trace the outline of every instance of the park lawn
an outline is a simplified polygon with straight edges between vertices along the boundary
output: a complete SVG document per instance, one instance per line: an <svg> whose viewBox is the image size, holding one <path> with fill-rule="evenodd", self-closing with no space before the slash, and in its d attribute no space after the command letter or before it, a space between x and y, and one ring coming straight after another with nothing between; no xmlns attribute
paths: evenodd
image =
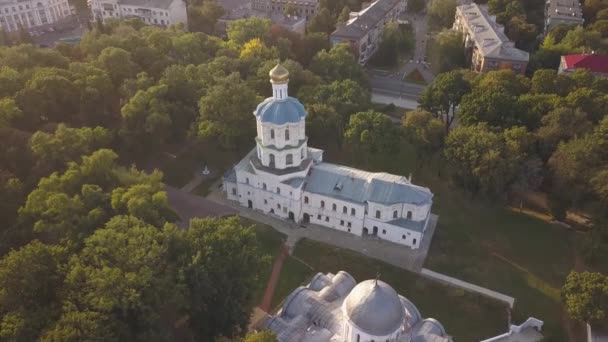
<svg viewBox="0 0 608 342"><path fill-rule="evenodd" d="M416 157L415 150L403 142L397 153L390 155L377 155L367 162L354 158L352 153L332 151L328 155L328 160L363 168L372 171L384 171L407 176L413 175L412 183L429 187L434 194L433 212L439 215L438 225L424 267L451 276L510 295L516 299L512 318L514 323L520 323L528 317L533 316L544 321L543 333L553 341L566 341L568 336L565 329L560 298L560 289L567 275L574 267L575 244L577 239L572 232L560 226L550 224L529 215L521 214L480 198L473 198L458 187L447 183L447 165L439 158L422 156ZM575 334L584 333L576 329Z"/></svg>
<svg viewBox="0 0 608 342"><path fill-rule="evenodd" d="M439 215L439 221L425 265L427 268L510 295L517 299L512 317L514 323L519 323L528 317L533 316L546 322L543 328L545 336L554 341L567 341L562 318L562 307L560 301L560 289L567 275L574 266L574 233L560 226L549 224L537 218L467 198L457 190L437 185L432 187L436 197L433 211Z"/></svg>
<svg viewBox="0 0 608 342"><path fill-rule="evenodd" d="M382 262L352 251L338 248L318 242L304 239L297 244L293 255L313 267L314 271L294 258L287 259L283 267L277 290L273 299L273 305L277 305L298 286L306 284L311 280L311 276L318 272L327 273L335 273L341 270L349 272L357 282L374 278L379 274L381 279L391 285L397 292L413 301L425 318L431 317L439 320L456 341L473 341L497 335L506 329L506 307L501 302L468 293L462 290L440 284L423 278L416 274Z"/></svg>
<svg viewBox="0 0 608 342"><path fill-rule="evenodd" d="M272 302L272 306L273 310L278 308L278 307L286 298L290 293L294 291L297 287L305 285L310 281L316 272L316 271L292 256L288 256L284 261L283 267L281 271L280 277L274 292Z"/></svg>
<svg viewBox="0 0 608 342"><path fill-rule="evenodd" d="M164 176L164 182L169 185L180 188L187 184L195 175L195 173L201 170L206 164L214 176L210 179L216 180L232 165L238 161L239 155L237 152L224 150L213 144L194 144L178 155L174 158L165 157L163 163L162 169ZM200 188L199 192L204 193L208 191L208 186L214 182L207 183L206 189Z"/></svg>
<svg viewBox="0 0 608 342"><path fill-rule="evenodd" d="M263 254L267 256L267 264L261 272L256 285L256 291L254 297L254 302L257 304L261 302L263 297L266 286L271 273L274 261L280 250L281 246L286 238L286 235L277 231L271 227L242 217L240 217L241 223L245 226L253 226L260 249Z"/></svg>

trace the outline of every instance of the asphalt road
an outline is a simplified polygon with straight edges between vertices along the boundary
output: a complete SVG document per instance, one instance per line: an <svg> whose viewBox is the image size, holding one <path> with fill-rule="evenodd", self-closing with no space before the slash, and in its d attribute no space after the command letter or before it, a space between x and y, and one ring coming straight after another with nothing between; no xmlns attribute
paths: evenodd
<svg viewBox="0 0 608 342"><path fill-rule="evenodd" d="M371 74L369 78L371 86L374 92L397 97L404 97L416 99L420 96L425 88L425 86L413 83L404 82L400 80L399 75L395 76L378 76Z"/></svg>

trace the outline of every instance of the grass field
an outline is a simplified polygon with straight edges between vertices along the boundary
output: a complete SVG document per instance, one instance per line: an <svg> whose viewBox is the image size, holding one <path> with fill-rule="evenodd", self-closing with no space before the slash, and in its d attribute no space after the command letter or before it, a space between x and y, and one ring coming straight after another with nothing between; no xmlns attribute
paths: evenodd
<svg viewBox="0 0 608 342"><path fill-rule="evenodd" d="M517 213L482 198L474 198L446 181L448 170L439 158L425 157L418 162L413 147L403 144L396 155L388 156L377 155L370 161L359 160L348 153L341 153L332 149L326 154L329 161L353 165L374 171L385 171L407 176L411 173L415 184L429 187L434 193L433 212L439 215L438 224L425 265L430 269L516 297L513 322L519 323L531 315L544 321L544 334L552 341L568 341L560 299L560 289L568 273L574 268L576 238L574 233L560 226L550 224L529 215ZM575 329L573 333L577 339L582 337L583 330Z"/></svg>
<svg viewBox="0 0 608 342"><path fill-rule="evenodd" d="M308 240L301 240L295 248L294 256L302 260L313 267L314 271L304 264L293 258L287 259L282 271L277 290L273 299L273 305L277 305L292 291L298 286L307 283L313 275L319 272L325 273L330 272L335 273L341 270L349 272L358 282L376 277L378 272L381 279L394 287L397 292L412 300L424 316L438 319L452 336L458 341L473 341L493 336L504 331L506 324L506 308L503 304L493 300L470 294L456 288L445 286L421 277L415 274L351 251L337 248L321 243Z"/></svg>

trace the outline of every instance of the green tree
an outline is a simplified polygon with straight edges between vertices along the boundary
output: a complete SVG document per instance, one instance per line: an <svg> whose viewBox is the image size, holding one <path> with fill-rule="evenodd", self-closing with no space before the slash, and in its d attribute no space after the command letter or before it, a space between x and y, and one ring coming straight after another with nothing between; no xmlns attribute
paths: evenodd
<svg viewBox="0 0 608 342"><path fill-rule="evenodd" d="M250 319L250 313L256 303L253 296L256 290L254 284L258 283L259 271L270 265L268 257L262 255L252 227L243 227L237 217L223 219L193 219L183 238L186 246L179 272L184 276L186 288L189 294L189 306L190 326L199 341L219 336L232 336L241 331L245 331Z"/></svg>
<svg viewBox="0 0 608 342"><path fill-rule="evenodd" d="M537 133L540 139L541 144L541 150L543 155L548 158L555 150L560 142L565 142L577 136L583 137L587 133L591 131L592 125L588 118L587 114L578 109L574 110L570 108L558 108L550 112L541 119L542 124Z"/></svg>
<svg viewBox="0 0 608 342"><path fill-rule="evenodd" d="M332 33L335 29L336 21L335 17L332 15L328 9L324 7L320 7L316 14L313 16L308 24L307 29L308 32L320 32L328 34Z"/></svg>
<svg viewBox="0 0 608 342"><path fill-rule="evenodd" d="M400 54L412 49L414 44L413 38L410 31L406 31L403 27L399 26L396 22L390 22L385 25L380 45L377 51L372 58L372 62L375 64L385 66L392 66L397 64L399 59Z"/></svg>
<svg viewBox="0 0 608 342"><path fill-rule="evenodd" d="M80 90L79 113L76 123L88 125L109 125L111 120L116 118L116 112L117 94L109 74L104 70L97 68L93 64L73 62L69 68L73 76L73 84Z"/></svg>
<svg viewBox="0 0 608 342"><path fill-rule="evenodd" d="M585 322L595 324L604 324L605 320L608 315L608 277L600 273L582 272L570 272L562 289L562 300L568 313L573 318Z"/></svg>
<svg viewBox="0 0 608 342"><path fill-rule="evenodd" d="M18 119L22 118L23 114L21 110L13 99L9 98L0 98L0 127L8 127L15 123Z"/></svg>
<svg viewBox="0 0 608 342"><path fill-rule="evenodd" d="M536 26L527 22L526 17L521 15L512 17L507 23L506 28L506 33L511 40L516 42L517 47L525 50L530 51L535 47L537 40L538 31Z"/></svg>
<svg viewBox="0 0 608 342"><path fill-rule="evenodd" d="M123 116L122 126L119 132L120 137L126 142L125 148L134 152L142 151L146 148L153 146L158 146L167 140L171 132L171 127L172 123L169 111L169 105L164 98L168 92L168 87L164 85L158 85L149 88L144 91L139 91L125 104L121 110L122 118Z"/></svg>
<svg viewBox="0 0 608 342"><path fill-rule="evenodd" d="M311 62L309 69L316 74L322 77L329 82L339 80L351 79L362 84L366 84L366 78L362 68L356 60L355 57L347 44L338 44L330 49L329 51L322 50L317 53Z"/></svg>
<svg viewBox="0 0 608 342"><path fill-rule="evenodd" d="M213 86L209 90L199 101L200 116L197 125L197 132L198 136L205 139L210 138L218 138L223 146L233 148L237 148L243 146L242 142L249 138L254 131L254 120L250 112L255 106L258 100L254 92L240 78L239 74L234 73L219 81L217 85ZM226 101L226 99L235 96L237 93L239 97L239 101Z"/></svg>
<svg viewBox="0 0 608 342"><path fill-rule="evenodd" d="M0 260L0 315L1 319L0 337L4 340L27 340L31 341L36 340L43 330L50 325L59 313L60 307L58 302L61 295L64 274L62 268L65 252L61 247L45 245L37 241L33 241L21 248L10 252Z"/></svg>
<svg viewBox="0 0 608 342"><path fill-rule="evenodd" d="M398 132L390 118L384 114L372 111L360 112L352 115L344 134L346 141L353 147L354 151L364 156L367 162L372 154L388 153L393 153L398 149L399 137Z"/></svg>
<svg viewBox="0 0 608 342"><path fill-rule="evenodd" d="M53 133L47 133L39 131L33 134L30 140L30 147L33 155L36 160L36 171L38 175L44 175L49 174L53 171L61 170L67 167L67 163L73 161L79 161L82 156L87 155L100 148L106 147L110 144L111 138L110 134L106 128L98 127L68 128L65 124L60 124Z"/></svg>
<svg viewBox="0 0 608 342"><path fill-rule="evenodd" d="M238 45L241 45L253 39L257 38L263 41L267 39L271 25L270 19L265 19L254 17L244 19L239 19L228 23L227 32L228 39Z"/></svg>
<svg viewBox="0 0 608 342"><path fill-rule="evenodd" d="M412 111L406 113L403 118L402 125L404 129L405 138L416 147L417 154L421 156L425 154L431 154L440 150L444 143L446 135L443 122L427 111Z"/></svg>
<svg viewBox="0 0 608 342"><path fill-rule="evenodd" d="M337 18L337 24L345 24L350 18L350 13L351 11L349 7L348 6L344 6Z"/></svg>
<svg viewBox="0 0 608 342"><path fill-rule="evenodd" d="M484 123L473 126L459 127L453 130L447 137L444 154L449 163L456 180L473 193L481 192L487 195L496 196L501 195L506 188L512 183L523 161L527 157L525 151L529 135L520 133L518 128L514 128L514 132L505 131L504 135L490 130Z"/></svg>
<svg viewBox="0 0 608 342"><path fill-rule="evenodd" d="M243 342L276 342L278 341L275 333L269 330L265 329L257 332L252 333L248 333L246 337L244 338Z"/></svg>
<svg viewBox="0 0 608 342"><path fill-rule="evenodd" d="M450 28L453 22L456 10L458 3L454 0L433 0L430 4L428 13L432 22L443 28Z"/></svg>
<svg viewBox="0 0 608 342"><path fill-rule="evenodd" d="M125 79L133 77L137 74L137 67L132 60L131 55L128 51L119 48L109 47L102 50L96 61L99 67L107 71L115 86L120 86Z"/></svg>
<svg viewBox="0 0 608 342"><path fill-rule="evenodd" d="M207 1L203 1L202 5L198 6L189 6L188 13L189 20L188 21L190 31L197 32L203 32L210 35L214 33L218 19L225 14L225 10L216 2L212 0Z"/></svg>
<svg viewBox="0 0 608 342"><path fill-rule="evenodd" d="M455 117L456 108L459 106L463 98L470 90L471 86L462 71L453 71L440 74L435 78L432 84L425 88L420 100L420 104L422 108L432 113L444 123L446 132L447 133Z"/></svg>
<svg viewBox="0 0 608 342"><path fill-rule="evenodd" d="M448 29L445 29L434 36L434 37L429 48L428 57L431 67L435 73L441 73L456 69L465 67L466 62L463 47L463 37L460 32Z"/></svg>
<svg viewBox="0 0 608 342"><path fill-rule="evenodd" d="M66 281L67 285L70 290L69 299L78 308L83 308L106 315L111 315L117 322L124 322L125 328L120 330L119 340L154 340L162 337L161 313L183 307L185 302L185 289L177 285L176 274L170 262L169 253L171 235L175 235L175 226L161 230L134 217L126 216L116 216L86 239L84 247L77 257L71 259Z"/></svg>

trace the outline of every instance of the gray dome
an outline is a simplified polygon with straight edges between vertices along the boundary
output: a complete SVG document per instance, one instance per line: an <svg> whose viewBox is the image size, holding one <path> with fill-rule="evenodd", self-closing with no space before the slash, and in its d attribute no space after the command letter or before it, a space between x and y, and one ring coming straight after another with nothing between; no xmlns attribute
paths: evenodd
<svg viewBox="0 0 608 342"><path fill-rule="evenodd" d="M390 285L378 280L366 280L357 285L350 293L345 300L344 305L345 313L352 322L365 333L375 336L385 336L394 333L404 323L405 315L405 311L397 293Z"/></svg>

